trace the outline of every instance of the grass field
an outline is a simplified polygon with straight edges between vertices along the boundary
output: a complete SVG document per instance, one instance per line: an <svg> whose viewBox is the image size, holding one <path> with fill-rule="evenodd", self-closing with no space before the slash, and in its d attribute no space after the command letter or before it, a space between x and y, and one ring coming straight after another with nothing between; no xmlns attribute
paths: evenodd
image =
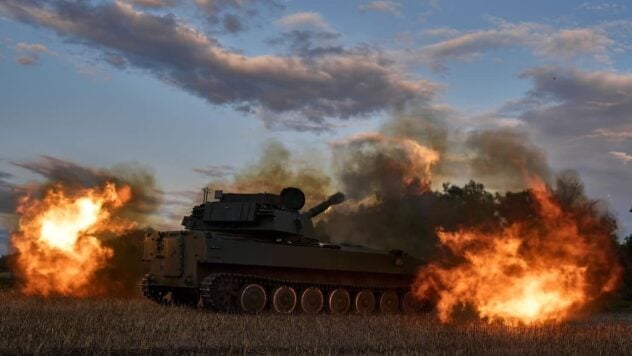
<svg viewBox="0 0 632 356"><path fill-rule="evenodd" d="M430 314L418 316L357 316L337 317L326 315L311 317L302 315L282 316L267 314L256 316L226 315L194 310L161 307L141 299L86 299L25 297L12 292L0 292L0 354L17 353L65 354L70 353L102 354L107 353L187 353L191 354L216 353L252 353L275 354L297 353L320 354L346 353L433 354L558 354L615 355L630 354L632 346L632 314L622 313L601 314L588 320L536 327L512 328L472 322L459 325L442 325Z"/></svg>

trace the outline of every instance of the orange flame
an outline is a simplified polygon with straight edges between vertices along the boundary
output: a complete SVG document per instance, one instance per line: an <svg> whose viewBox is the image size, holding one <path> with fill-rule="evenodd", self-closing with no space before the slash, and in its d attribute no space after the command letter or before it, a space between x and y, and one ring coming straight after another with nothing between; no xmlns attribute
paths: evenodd
<svg viewBox="0 0 632 356"><path fill-rule="evenodd" d="M580 218L587 219L562 210L542 182L535 181L531 193L538 207L538 224L523 222L515 223L493 233L472 229L453 232L438 231L439 239L461 262L451 267L443 267L436 264L430 264L419 271L413 288L417 298L435 301L439 319L444 322L452 321L459 310L464 310L466 306L472 308L480 318L489 322L499 322L514 326L563 321L574 316L605 293L613 291L619 283L621 271L612 248L613 243L608 234L582 231Z"/></svg>
<svg viewBox="0 0 632 356"><path fill-rule="evenodd" d="M113 254L112 250L103 246L101 241L94 235L105 232L118 233L130 228L135 224L114 217L112 213L131 199L132 191L128 185L117 189L114 183L106 183L102 189L82 189L76 192L70 193L62 186L58 185L48 190L42 199L34 199L28 196L21 200L18 207L19 219L19 231L11 236L12 243L19 253L16 265L18 273L24 281L22 291L27 294L37 294L44 295L57 294L83 296L90 294L91 289L89 283L95 272L102 268Z"/></svg>

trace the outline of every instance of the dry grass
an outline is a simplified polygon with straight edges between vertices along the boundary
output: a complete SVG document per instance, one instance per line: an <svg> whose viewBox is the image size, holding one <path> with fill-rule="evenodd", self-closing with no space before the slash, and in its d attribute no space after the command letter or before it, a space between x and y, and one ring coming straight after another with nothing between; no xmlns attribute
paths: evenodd
<svg viewBox="0 0 632 356"><path fill-rule="evenodd" d="M12 292L0 292L0 354L15 353L42 353L51 354L86 353L93 354L116 353L187 353L191 354L226 353L259 353L270 354L302 353L317 354L346 353L433 354L594 354L615 355L629 353L632 348L632 314L604 314L585 321L539 327L511 328L473 323L457 325L440 325L432 315L412 316L358 316L336 317L325 315L314 317L299 315L291 316L263 315L257 316L227 315L176 308L163 308L141 299L121 300L104 299L26 298Z"/></svg>

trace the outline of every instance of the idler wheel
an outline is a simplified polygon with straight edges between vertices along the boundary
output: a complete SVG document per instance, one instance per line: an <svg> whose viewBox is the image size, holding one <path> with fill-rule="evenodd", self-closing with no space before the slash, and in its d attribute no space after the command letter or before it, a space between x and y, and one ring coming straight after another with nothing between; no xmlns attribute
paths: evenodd
<svg viewBox="0 0 632 356"><path fill-rule="evenodd" d="M375 296L371 290L366 289L361 291L356 294L355 301L355 307L356 311L360 314L368 314L374 311L376 301Z"/></svg>
<svg viewBox="0 0 632 356"><path fill-rule="evenodd" d="M273 309L276 313L287 314L291 313L295 309L297 302L297 295L294 289L286 286L282 286L275 289L272 295L272 305Z"/></svg>
<svg viewBox="0 0 632 356"><path fill-rule="evenodd" d="M331 291L328 298L328 302L329 310L331 314L346 314L350 308L351 302L350 295L348 291L343 288L338 288L332 291Z"/></svg>
<svg viewBox="0 0 632 356"><path fill-rule="evenodd" d="M419 309L419 304L416 300L412 292L408 291L410 292L405 293L402 299L402 309L405 314L413 314L418 312L420 308Z"/></svg>
<svg viewBox="0 0 632 356"><path fill-rule="evenodd" d="M301 296L301 308L304 313L309 314L318 314L322 310L324 302L323 292L319 288L315 287L311 287L304 290Z"/></svg>
<svg viewBox="0 0 632 356"><path fill-rule="evenodd" d="M267 300L266 292L264 288L258 284L248 284L242 288L239 295L239 299L241 308L244 312L251 313L258 313L262 311L265 307Z"/></svg>
<svg viewBox="0 0 632 356"><path fill-rule="evenodd" d="M399 299L397 295L394 291L386 291L381 294L379 301L379 305L381 313L393 314L398 312L399 306Z"/></svg>

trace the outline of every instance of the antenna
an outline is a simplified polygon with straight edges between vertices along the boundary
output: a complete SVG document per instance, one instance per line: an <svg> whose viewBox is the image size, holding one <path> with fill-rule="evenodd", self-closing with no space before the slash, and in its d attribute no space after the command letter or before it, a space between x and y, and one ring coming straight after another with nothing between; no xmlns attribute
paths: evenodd
<svg viewBox="0 0 632 356"><path fill-rule="evenodd" d="M205 187L202 189L203 193L203 203L204 203L208 202L208 198L209 188L207 187Z"/></svg>

